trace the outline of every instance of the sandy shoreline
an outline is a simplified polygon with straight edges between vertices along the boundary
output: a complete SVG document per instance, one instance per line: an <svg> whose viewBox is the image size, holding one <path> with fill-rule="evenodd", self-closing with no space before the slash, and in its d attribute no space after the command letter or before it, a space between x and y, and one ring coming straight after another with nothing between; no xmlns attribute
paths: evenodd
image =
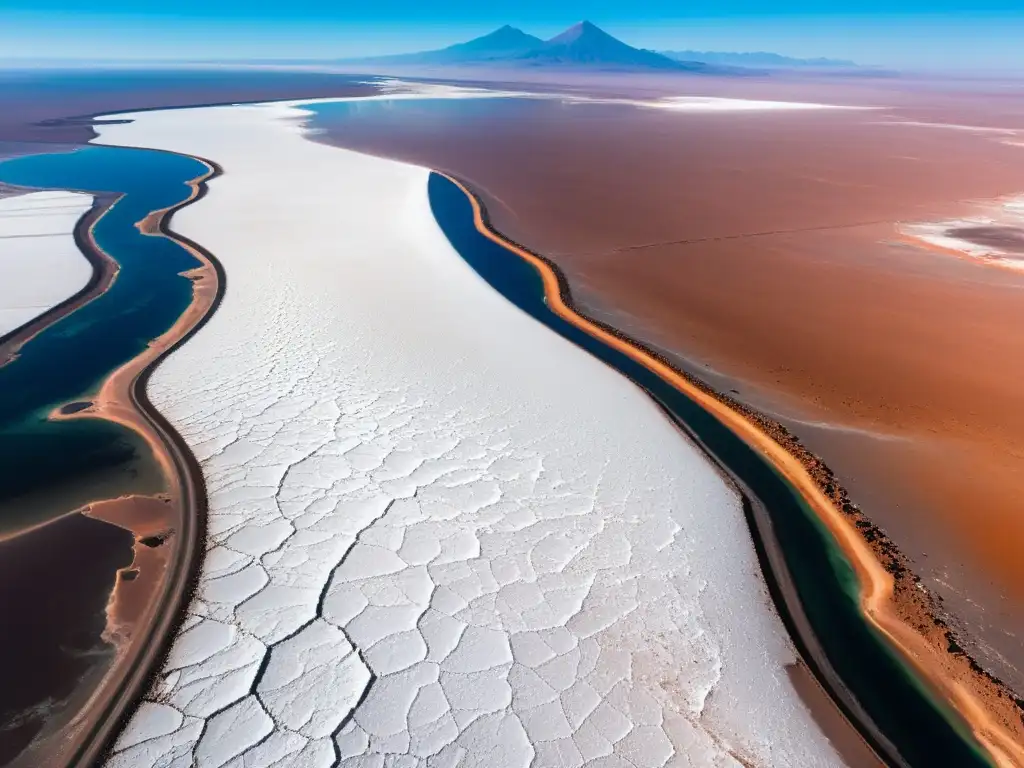
<svg viewBox="0 0 1024 768"><path fill-rule="evenodd" d="M547 261L516 245L489 227L479 200L464 184L449 176L454 183L458 184L472 201L478 231L531 263L542 276L549 305L559 316L609 345L617 348L667 381L696 401L752 446L760 450L803 496L827 526L855 569L862 588L862 605L865 615L921 674L933 689L950 702L1000 766L1024 766L1023 730L1011 693L988 677L977 673L963 655L953 654L911 625L895 604L895 579L875 555L865 538L827 495L796 456L745 415L729 406L726 401L669 366L656 356L591 322L572 306L557 272Z"/></svg>
<svg viewBox="0 0 1024 768"><path fill-rule="evenodd" d="M196 557L204 528L205 488L201 470L174 428L152 406L144 389L156 365L194 333L210 315L223 295L224 278L214 260L198 246L170 230L170 219L176 211L203 197L207 182L220 171L215 165L203 161L208 172L192 181L190 197L173 207L152 213L138 225L145 235L171 238L188 250L203 265L185 274L193 281L193 302L167 332L151 342L144 352L111 374L87 407L78 407L70 414L57 407L50 413L50 419L98 418L116 422L134 431L150 445L171 490L167 497L147 500L133 497L96 501L85 513L131 531L136 538L134 562L120 571L108 603L108 625L104 635L116 647L116 661L72 722L63 728L58 748L42 739L37 749L24 752L12 766L37 764L44 756L68 766L94 766L129 715L166 650L175 626L179 623L202 558ZM19 346L39 331L104 292L116 276L116 262L100 248L91 234L98 219L117 201L112 199L76 230L83 253L103 268L89 287L54 313L39 318L29 335L17 339ZM138 512L148 505L152 513L138 520Z"/></svg>

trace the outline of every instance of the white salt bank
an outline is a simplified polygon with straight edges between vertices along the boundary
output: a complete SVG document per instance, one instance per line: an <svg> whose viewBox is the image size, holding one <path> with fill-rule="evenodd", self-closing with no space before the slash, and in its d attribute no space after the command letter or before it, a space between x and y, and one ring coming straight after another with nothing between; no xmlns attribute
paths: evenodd
<svg viewBox="0 0 1024 768"><path fill-rule="evenodd" d="M806 102L681 95L644 99L600 96L581 93L569 93L510 90L419 82L388 78L372 83L380 93L373 96L345 98L326 98L287 102L290 107L344 101L384 100L391 101L438 99L512 98L557 101L569 104L592 104L630 106L640 108L652 108L684 113L759 112L825 110L876 110L875 106L853 106Z"/></svg>
<svg viewBox="0 0 1024 768"><path fill-rule="evenodd" d="M898 231L912 241L917 241L925 245L963 256L981 264L1024 272L1024 196L1019 195L977 204L979 215L960 219L898 224Z"/></svg>
<svg viewBox="0 0 1024 768"><path fill-rule="evenodd" d="M209 249L227 270L228 290L208 325L155 371L149 396L190 444L206 475L210 501L206 558L198 590L165 668L109 758L110 766L478 766L485 768L540 766L831 766L841 762L788 681L785 666L796 658L766 593L738 499L700 454L634 385L510 305L456 255L430 213L425 169L312 143L303 137L302 110L277 104L138 113L128 123L99 125L102 143L158 148L209 158L227 169L202 200L176 214L173 228Z"/></svg>
<svg viewBox="0 0 1024 768"><path fill-rule="evenodd" d="M0 336L7 334L32 320L72 296L87 285L93 274L92 266L79 250L74 240L73 231L78 221L92 206L92 196L85 194L60 191L45 191L0 198L0 332Z"/></svg>

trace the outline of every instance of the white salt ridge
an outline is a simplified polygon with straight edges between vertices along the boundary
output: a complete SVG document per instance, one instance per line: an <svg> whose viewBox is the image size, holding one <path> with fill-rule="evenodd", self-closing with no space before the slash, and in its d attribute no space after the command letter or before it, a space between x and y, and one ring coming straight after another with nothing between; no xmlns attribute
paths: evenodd
<svg viewBox="0 0 1024 768"><path fill-rule="evenodd" d="M566 95L550 95L543 98L555 98L571 104L608 104L686 113L761 112L834 110L873 110L879 107L867 106L849 106L807 102L793 102L698 96L669 96L651 99L610 98L590 96ZM543 96L532 96L539 99Z"/></svg>
<svg viewBox="0 0 1024 768"><path fill-rule="evenodd" d="M815 110L871 110L879 108L870 106L849 106L807 102L792 102L699 96L671 96L649 99L636 99L595 96L575 93L539 92L498 89L405 81L396 79L386 79L372 83L381 93L371 96L331 98L278 102L279 105L299 108L303 106L354 101L396 101L434 99L461 99L508 98L544 100L583 105L592 104L626 106L692 113L800 111Z"/></svg>
<svg viewBox="0 0 1024 768"><path fill-rule="evenodd" d="M994 134L1012 136L1018 136L1023 132L1019 129L1004 127L971 125L922 121L892 119L870 123L874 125L885 125L932 128L988 134Z"/></svg>
<svg viewBox="0 0 1024 768"><path fill-rule="evenodd" d="M176 213L174 229L209 248L224 265L230 284L220 307L200 332L157 369L149 386L151 400L180 432L202 464L209 492L208 554L189 616L160 678L124 731L108 762L109 768L209 766L592 766L833 766L841 763L793 689L784 668L795 656L767 597L738 499L701 455L633 384L513 307L478 277L453 250L429 211L427 170L304 140L301 111L277 104L138 113L129 124L100 125L102 143L159 148L210 158L227 169L201 201Z"/></svg>
<svg viewBox="0 0 1024 768"><path fill-rule="evenodd" d="M79 250L74 240L73 233L76 223L92 206L92 195L61 191L42 191L0 199L0 337L29 322L72 296L87 285L93 274L92 266Z"/></svg>
<svg viewBox="0 0 1024 768"><path fill-rule="evenodd" d="M897 227L902 234L932 246L960 253L984 263L1018 271L1024 271L1024 253L1012 251L967 240L953 234L956 230L982 227L1009 228L1024 236L1024 195L988 203L989 215L919 223L902 223Z"/></svg>
<svg viewBox="0 0 1024 768"><path fill-rule="evenodd" d="M950 233L958 229L984 227L1007 228L1019 236L1024 236L1024 194L986 202L979 205L985 215L929 222L901 223L897 227L900 233L926 244L946 250L960 253L972 259L988 264L1018 271L1024 271L1024 253L970 241ZM889 124L933 127L982 133L991 133L1019 137L1024 133L1018 129L904 121L893 121ZM1007 145L1024 147L1024 142L1001 138L1000 142Z"/></svg>

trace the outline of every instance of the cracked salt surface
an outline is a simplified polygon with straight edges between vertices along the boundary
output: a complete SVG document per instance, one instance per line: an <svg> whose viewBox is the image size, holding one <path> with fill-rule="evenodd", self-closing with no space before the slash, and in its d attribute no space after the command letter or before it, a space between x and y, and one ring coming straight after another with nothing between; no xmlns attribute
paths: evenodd
<svg viewBox="0 0 1024 768"><path fill-rule="evenodd" d="M162 674L114 747L109 768L140 766L623 766L794 766L837 765L840 761L794 692L783 667L795 658L766 594L737 497L635 386L517 310L480 280L452 249L429 212L426 170L311 142L302 137L302 110L278 104L139 113L130 124L98 125L102 143L160 148L210 158L226 170L200 202L177 213L172 227L214 252L229 276L224 302L206 326L157 370L148 388L154 405L176 426L203 465L210 500L207 551L198 591Z"/></svg>

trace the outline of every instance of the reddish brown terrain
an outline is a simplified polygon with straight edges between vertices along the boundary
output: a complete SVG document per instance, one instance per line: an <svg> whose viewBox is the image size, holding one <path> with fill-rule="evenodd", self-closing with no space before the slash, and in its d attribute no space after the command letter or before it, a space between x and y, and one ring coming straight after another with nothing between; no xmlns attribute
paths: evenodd
<svg viewBox="0 0 1024 768"><path fill-rule="evenodd" d="M326 141L428 165L462 177L485 197L498 230L556 261L566 273L581 307L672 355L683 368L786 425L831 466L869 517L887 531L967 630L978 659L1019 691L1024 687L1024 561L1017 554L1024 539L1024 275L907 242L896 224L969 216L981 201L1024 193L1024 94L1020 84L961 82L949 84L879 80L797 82L686 80L672 87L652 78L645 91L876 105L879 110L770 113L675 113L622 106L548 102L415 104L322 121ZM604 94L627 95L624 82L599 85ZM951 124L1003 129L969 131Z"/></svg>

